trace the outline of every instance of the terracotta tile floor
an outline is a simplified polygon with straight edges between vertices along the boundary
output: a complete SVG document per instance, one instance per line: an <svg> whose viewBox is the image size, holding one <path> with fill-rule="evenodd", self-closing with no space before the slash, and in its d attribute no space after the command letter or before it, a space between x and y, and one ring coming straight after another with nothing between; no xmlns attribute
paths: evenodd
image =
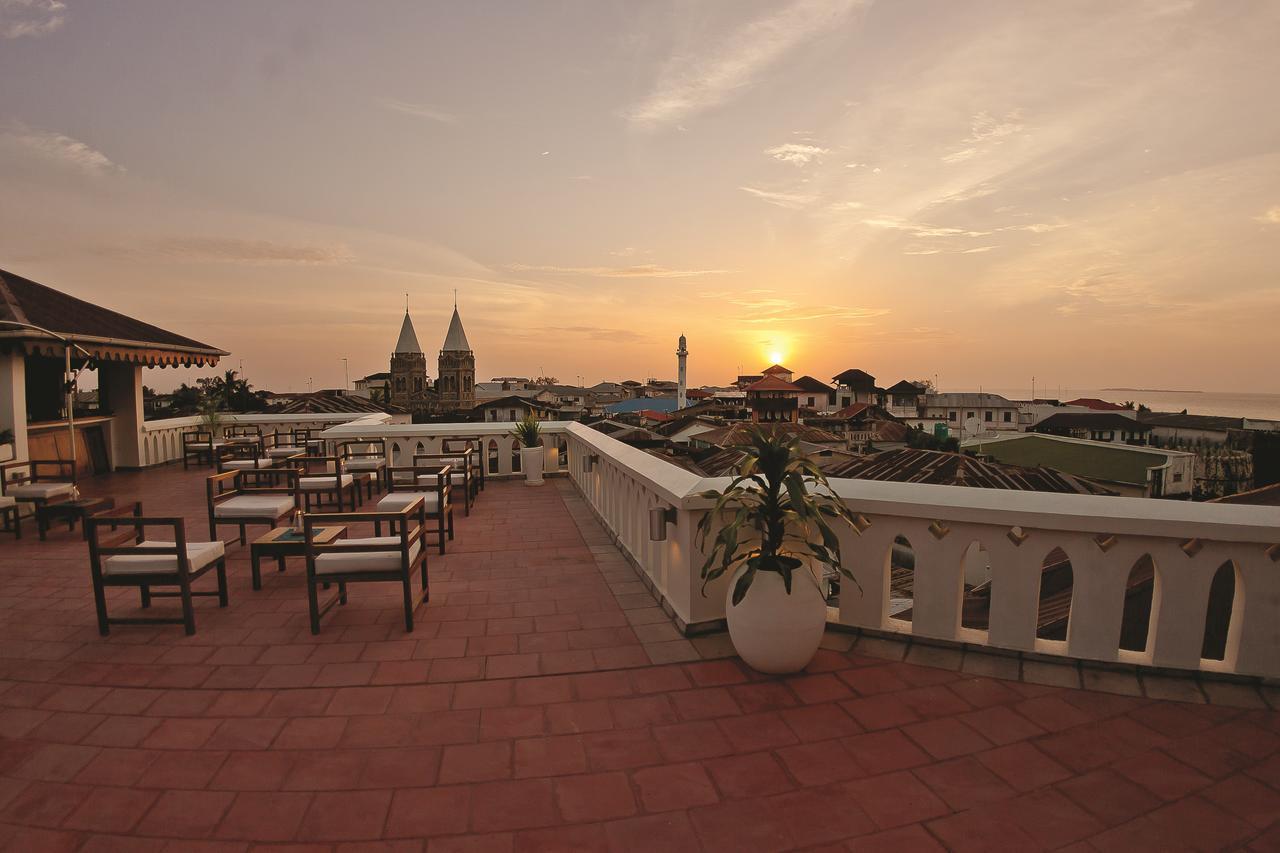
<svg viewBox="0 0 1280 853"><path fill-rule="evenodd" d="M565 481L537 490L492 481L445 557L431 558L432 598L411 635L403 632L396 590L354 587L349 605L329 614L318 637L309 635L299 561L282 574L266 570L262 592L250 590L247 548L231 549L231 607L197 603L198 635L187 639L178 627L117 627L106 640L96 634L84 543L62 527L48 541L0 539L0 845L13 850L360 850L650 850L1225 849L1280 850L1280 712L1173 702L1009 681L849 651L823 650L805 676L760 678L733 659L700 660L724 642L683 640L635 586L636 578ZM202 473L170 469L98 479L87 488L142 498L149 512L186 514L195 539L205 532ZM137 608L132 592L110 596L116 614Z"/></svg>

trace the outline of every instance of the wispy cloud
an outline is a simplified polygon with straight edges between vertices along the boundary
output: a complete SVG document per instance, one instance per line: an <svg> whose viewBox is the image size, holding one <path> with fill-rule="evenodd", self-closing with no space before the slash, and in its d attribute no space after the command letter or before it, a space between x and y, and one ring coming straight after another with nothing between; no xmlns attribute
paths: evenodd
<svg viewBox="0 0 1280 853"><path fill-rule="evenodd" d="M755 197L774 205L788 209L802 209L817 200L815 195L808 193L769 190L747 186L740 186L739 189Z"/></svg>
<svg viewBox="0 0 1280 853"><path fill-rule="evenodd" d="M672 59L662 73L653 91L623 114L637 128L654 129L677 123L744 92L762 72L803 43L846 22L854 10L864 5L866 0L794 0L784 8L740 27L717 46Z"/></svg>
<svg viewBox="0 0 1280 853"><path fill-rule="evenodd" d="M1280 206L1276 206L1269 209L1257 217L1256 221L1266 224L1280 224Z"/></svg>
<svg viewBox="0 0 1280 853"><path fill-rule="evenodd" d="M787 322L821 321L837 322L864 321L887 315L890 309L820 304L804 304L770 289L754 289L740 292L734 291L702 293L702 297L733 306L741 310L741 314L734 318L734 322L748 324L773 324Z"/></svg>
<svg viewBox="0 0 1280 853"><path fill-rule="evenodd" d="M1017 111L1009 113L1003 119L998 119L983 111L973 116L970 123L970 134L961 141L964 147L942 156L943 162L954 164L965 161L978 154L987 148L999 145L1006 139L1023 131L1025 126L1021 121L1021 114Z"/></svg>
<svg viewBox="0 0 1280 853"><path fill-rule="evenodd" d="M123 168L111 161L104 153L81 141L61 133L35 129L19 123L13 123L0 130L0 142L17 148L44 161L92 175L106 175L124 172Z"/></svg>
<svg viewBox="0 0 1280 853"><path fill-rule="evenodd" d="M0 38L13 39L29 36L42 36L58 29L66 22L66 4L60 0L0 0Z"/></svg>
<svg viewBox="0 0 1280 853"><path fill-rule="evenodd" d="M415 103L389 98L383 98L380 102L385 108L401 113L431 120L439 123L450 124L456 124L458 120L457 116L439 109L431 105Z"/></svg>
<svg viewBox="0 0 1280 853"><path fill-rule="evenodd" d="M260 240L208 237L182 237L159 240L138 252L123 250L120 254L146 254L156 259L222 263L332 265L352 262L356 259L350 249L343 243L320 245L292 245Z"/></svg>
<svg viewBox="0 0 1280 853"><path fill-rule="evenodd" d="M820 161L825 154L829 153L828 149L823 148L816 145L804 143L787 143L766 149L764 153L779 161L803 167L811 162Z"/></svg>
<svg viewBox="0 0 1280 853"><path fill-rule="evenodd" d="M863 219L862 224L875 228L900 231L907 233L914 237L932 237L937 238L960 237L977 237L990 235L991 231L981 231L950 227L941 227L913 222L890 216Z"/></svg>
<svg viewBox="0 0 1280 853"><path fill-rule="evenodd" d="M535 265L518 263L508 265L507 269L520 272L535 272L579 275L610 278L683 278L724 274L731 271L720 269L675 269L652 264L612 267L601 266L581 267L546 265Z"/></svg>
<svg viewBox="0 0 1280 853"><path fill-rule="evenodd" d="M636 342L644 339L643 335L632 330L614 328L578 325L574 326L553 326L545 327L545 331L555 334L563 334L587 337L592 340L610 342Z"/></svg>

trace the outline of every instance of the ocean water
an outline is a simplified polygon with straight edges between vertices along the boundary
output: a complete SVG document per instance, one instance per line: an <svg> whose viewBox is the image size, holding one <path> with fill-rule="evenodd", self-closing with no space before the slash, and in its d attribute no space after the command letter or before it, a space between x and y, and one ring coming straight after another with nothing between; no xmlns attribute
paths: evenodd
<svg viewBox="0 0 1280 853"><path fill-rule="evenodd" d="M1096 398L1122 404L1128 401L1146 405L1154 411L1179 412L1184 409L1191 414L1280 420L1280 394L1179 391L1169 390L1107 389L1062 389L1037 387L1036 396L1043 398L1053 398L1065 401L1080 398ZM982 389L1013 399L1029 399L1032 390L1026 387L1018 389Z"/></svg>

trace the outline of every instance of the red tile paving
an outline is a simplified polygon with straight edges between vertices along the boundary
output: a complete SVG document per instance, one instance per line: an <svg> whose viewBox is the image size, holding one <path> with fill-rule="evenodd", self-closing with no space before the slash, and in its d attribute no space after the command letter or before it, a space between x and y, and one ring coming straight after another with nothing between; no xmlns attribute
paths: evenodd
<svg viewBox="0 0 1280 853"><path fill-rule="evenodd" d="M63 528L46 541L0 539L0 848L16 850L247 850L255 842L318 850L713 850L1168 849L1172 847L1276 849L1280 835L1280 712L1175 703L1018 683L825 649L805 676L766 679L731 659L652 665L644 642L672 643L662 616L565 481L537 490L491 481L446 555L431 557L432 600L405 635L395 589L352 588L350 604L329 614L318 637L309 634L300 564L265 574L263 591L250 591L247 548L230 549L231 607L198 601L196 637L173 627L116 627L105 640L96 633L84 544ZM169 469L97 479L86 488L143 499L148 510L186 514L193 539L205 531L201 473ZM131 592L112 591L110 608L121 616L138 609Z"/></svg>

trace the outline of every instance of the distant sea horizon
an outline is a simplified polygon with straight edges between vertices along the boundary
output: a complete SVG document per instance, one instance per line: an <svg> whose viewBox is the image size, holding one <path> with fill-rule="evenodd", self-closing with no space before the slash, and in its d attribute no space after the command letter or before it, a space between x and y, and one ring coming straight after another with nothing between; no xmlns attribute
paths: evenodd
<svg viewBox="0 0 1280 853"><path fill-rule="evenodd" d="M1131 401L1159 412L1180 412L1185 409L1189 414L1280 420L1280 394L1219 392L1196 390L1135 389L1131 388L1077 389L1037 388L1034 396L1065 401L1081 398L1097 398L1120 404ZM1031 399L1031 389L1025 387L1016 389L983 389L1011 399Z"/></svg>

